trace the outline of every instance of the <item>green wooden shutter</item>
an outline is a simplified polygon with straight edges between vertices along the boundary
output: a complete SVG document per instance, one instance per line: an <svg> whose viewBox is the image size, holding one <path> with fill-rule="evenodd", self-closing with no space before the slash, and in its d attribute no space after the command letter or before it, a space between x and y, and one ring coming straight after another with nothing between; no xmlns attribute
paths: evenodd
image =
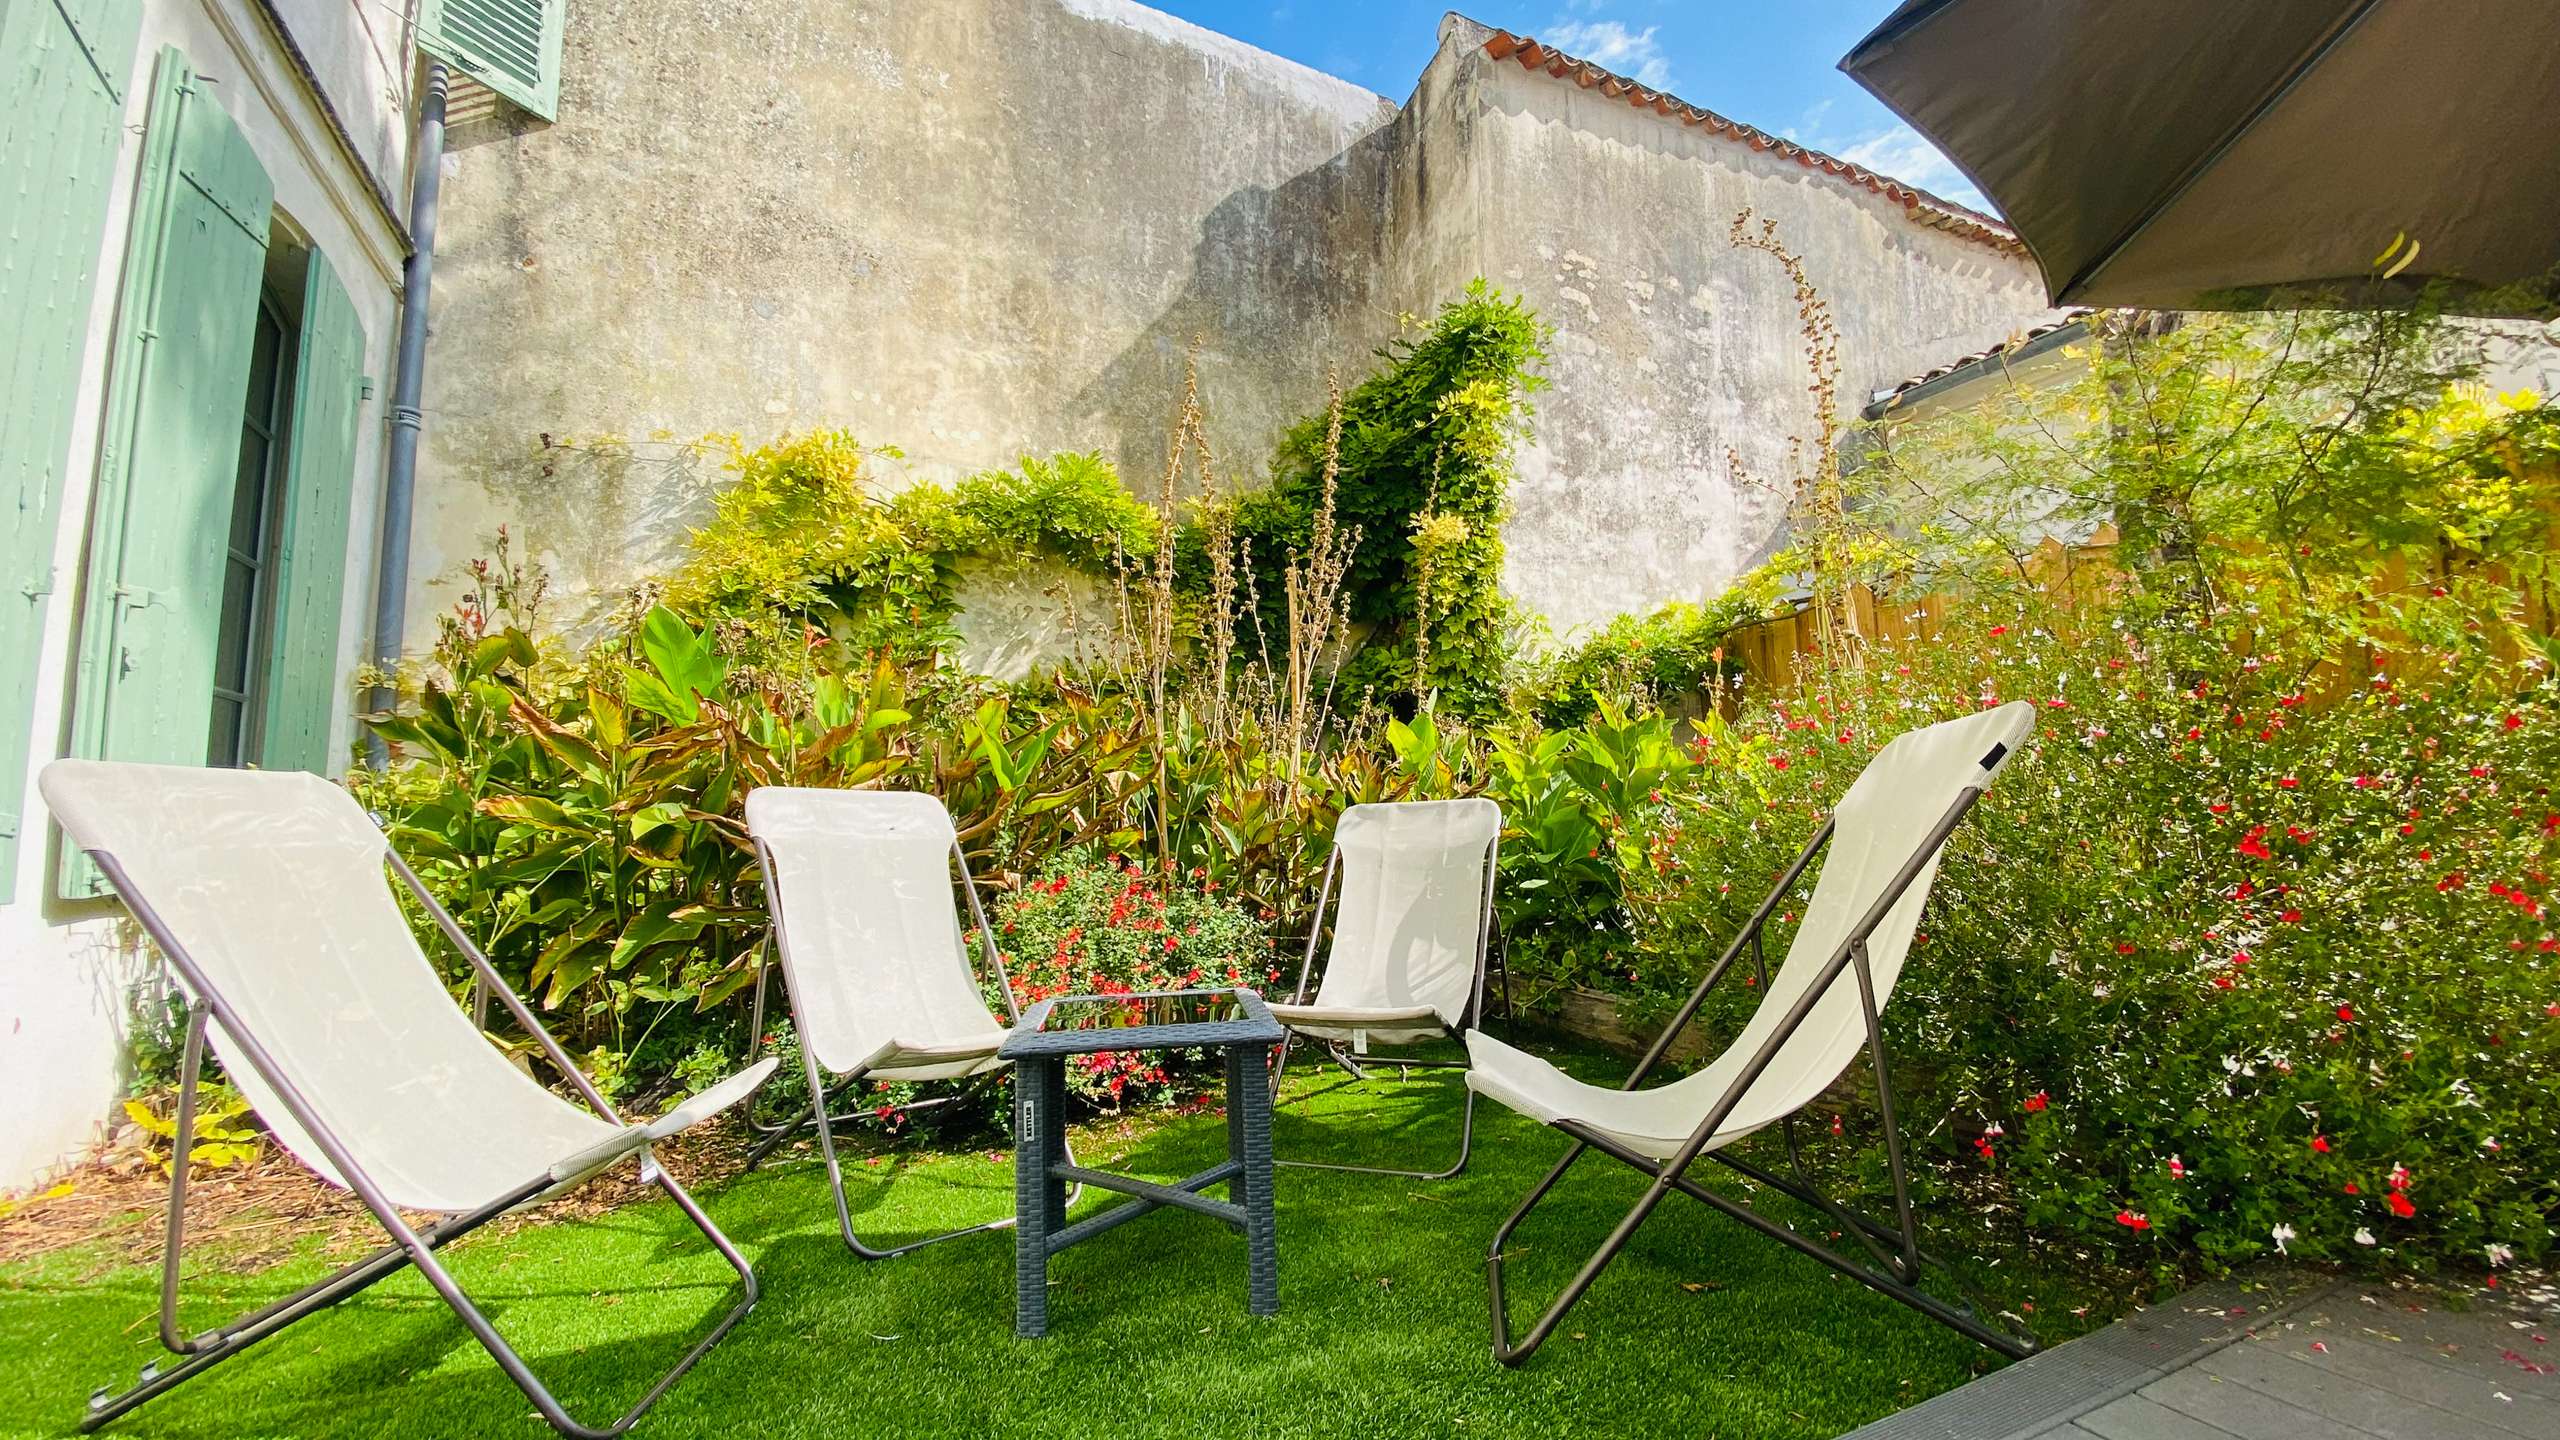
<svg viewBox="0 0 2560 1440"><path fill-rule="evenodd" d="M272 201L272 185L244 138L177 51L167 48L157 62L120 305L82 601L79 663L73 698L72 753L92 758L197 764L206 762L227 532L235 487L251 351ZM76 895L103 890L84 864L64 866L65 889Z"/></svg>
<svg viewBox="0 0 2560 1440"><path fill-rule="evenodd" d="M283 497L260 764L265 768L326 772L331 729L342 706L337 682L341 605L356 451L364 397L365 332L351 300L323 254L309 255L290 426L290 455Z"/></svg>
<svg viewBox="0 0 2560 1440"><path fill-rule="evenodd" d="M59 498L104 236L111 182L121 145L126 79L136 50L139 0L0 0L0 338L0 530L0 904L13 900L23 795L34 723L32 704L47 601L53 591Z"/></svg>
<svg viewBox="0 0 2560 1440"><path fill-rule="evenodd" d="M418 46L455 67L545 121L556 119L565 23L565 0L423 0L418 25Z"/></svg>

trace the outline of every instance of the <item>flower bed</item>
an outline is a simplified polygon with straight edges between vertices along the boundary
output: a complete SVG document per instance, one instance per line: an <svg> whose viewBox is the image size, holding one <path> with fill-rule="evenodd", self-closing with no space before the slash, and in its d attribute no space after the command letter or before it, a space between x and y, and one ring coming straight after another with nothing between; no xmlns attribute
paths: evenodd
<svg viewBox="0 0 2560 1440"><path fill-rule="evenodd" d="M1245 908L1200 869L1175 878L1115 855L1081 850L1053 861L1018 893L1005 898L990 914L1017 1004L1026 1009L1039 1000L1065 995L1115 995L1195 988L1241 986L1265 993L1283 980L1273 938ZM1075 1057L1068 1067L1070 1092L1101 1106L1169 1099L1203 1080L1196 1056L1161 1052L1105 1052ZM990 976L990 1005L1003 1005Z"/></svg>
<svg viewBox="0 0 2560 1440"><path fill-rule="evenodd" d="M1909 1130L1929 1135L1947 1184L1991 1197L2037 1234L2101 1237L2167 1254L2185 1245L2220 1263L2276 1251L2311 1258L2489 1261L2548 1252L2560 1185L2560 941L2548 910L2560 812L2548 789L2560 769L2560 696L2548 679L2511 693L2463 652L2378 654L2342 695L2334 671L2285 670L2238 656L2207 677L2114 630L2076 639L2018 624L1878 652L1816 694L1750 716L1771 744L1757 762L1710 768L1663 868L1653 943L1728 935L1878 744L1910 726L2015 697L2043 706L2041 732L1956 836L1887 1020L1890 1046L1916 1067ZM1729 1023L1755 996L1727 997Z"/></svg>

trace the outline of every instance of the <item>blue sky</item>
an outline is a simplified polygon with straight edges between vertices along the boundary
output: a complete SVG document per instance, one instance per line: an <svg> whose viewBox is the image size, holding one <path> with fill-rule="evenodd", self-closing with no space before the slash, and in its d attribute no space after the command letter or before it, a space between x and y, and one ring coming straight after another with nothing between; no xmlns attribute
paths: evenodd
<svg viewBox="0 0 2560 1440"><path fill-rule="evenodd" d="M1465 0L1455 8L1481 22L1536 37L1709 109L1852 160L1976 208L1987 205L1942 156L1835 69L1839 58L1894 8L1895 0ZM1144 0L1159 9L1367 87L1402 102L1436 43L1437 25L1450 0Z"/></svg>

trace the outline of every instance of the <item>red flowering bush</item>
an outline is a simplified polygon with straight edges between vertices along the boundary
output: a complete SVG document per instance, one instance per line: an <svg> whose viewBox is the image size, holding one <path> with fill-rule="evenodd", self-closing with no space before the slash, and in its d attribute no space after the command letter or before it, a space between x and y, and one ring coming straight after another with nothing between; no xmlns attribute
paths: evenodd
<svg viewBox="0 0 2560 1440"><path fill-rule="evenodd" d="M2560 866L2560 687L2457 623L2435 627L2436 645L2353 653L2355 669L2246 651L2246 635L2109 627L2075 640L2011 615L2004 627L1979 616L1927 643L1878 648L1809 697L1753 707L1741 725L1773 746L1759 763L1707 767L1651 915L1656 947L1696 963L1730 934L1879 744L1901 730L2016 697L2044 707L2040 732L1956 835L1886 1022L1911 1134L1928 1137L1941 1191L2002 1205L2029 1230L2235 1262L2259 1253L2404 1263L2546 1255L2560 1211L2560 926L2552 872ZM1757 996L1740 986L1722 1010L1723 1035Z"/></svg>
<svg viewBox="0 0 2560 1440"><path fill-rule="evenodd" d="M1025 1009L1038 1000L1064 995L1105 995L1240 985L1261 992L1281 979L1271 937L1238 900L1201 871L1175 876L1120 857L1087 851L1062 856L989 913L1017 1003ZM1107 1052L1069 1060L1070 1091L1105 1106L1170 1099L1205 1076L1192 1057L1156 1052Z"/></svg>

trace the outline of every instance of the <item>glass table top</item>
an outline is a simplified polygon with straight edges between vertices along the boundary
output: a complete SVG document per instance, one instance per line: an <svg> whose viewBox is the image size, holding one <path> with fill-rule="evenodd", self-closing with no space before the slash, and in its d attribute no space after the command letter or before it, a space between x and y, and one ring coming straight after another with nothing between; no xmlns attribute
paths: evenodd
<svg viewBox="0 0 2560 1440"><path fill-rule="evenodd" d="M1102 996L1064 996L1050 1003L1037 1028L1041 1033L1224 1023L1248 1020L1239 991L1217 990Z"/></svg>
<svg viewBox="0 0 2560 1440"><path fill-rule="evenodd" d="M1255 994L1242 988L1057 997L1040 1002L1025 1013L998 1053L1007 1058L1152 1048L1181 1048L1278 1042L1285 1033Z"/></svg>

